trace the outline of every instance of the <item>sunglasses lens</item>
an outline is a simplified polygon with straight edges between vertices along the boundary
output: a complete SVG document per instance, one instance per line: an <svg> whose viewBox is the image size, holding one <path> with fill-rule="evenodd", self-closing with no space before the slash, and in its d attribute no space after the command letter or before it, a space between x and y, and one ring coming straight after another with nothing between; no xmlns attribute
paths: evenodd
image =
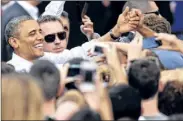
<svg viewBox="0 0 183 121"><path fill-rule="evenodd" d="M55 40L55 35L53 34L51 35L49 35L45 36L45 41L48 43L54 42Z"/></svg>
<svg viewBox="0 0 183 121"><path fill-rule="evenodd" d="M61 32L57 34L59 35L58 36L60 40L64 40L66 37L66 32Z"/></svg>

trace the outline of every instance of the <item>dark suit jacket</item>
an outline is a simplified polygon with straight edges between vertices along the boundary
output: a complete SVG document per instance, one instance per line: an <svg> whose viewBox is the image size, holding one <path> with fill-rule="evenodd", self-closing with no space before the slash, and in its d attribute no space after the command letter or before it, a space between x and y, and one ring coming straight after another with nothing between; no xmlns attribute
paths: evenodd
<svg viewBox="0 0 183 121"><path fill-rule="evenodd" d="M9 21L15 17L21 16L23 15L27 15L31 16L28 14L29 13L25 11L24 8L21 7L18 3L14 3L13 5L8 8L4 11L3 11L2 15L2 19L1 34L1 55L2 61L7 61L11 59L12 53L13 50L10 48L6 41L5 36L5 28Z"/></svg>

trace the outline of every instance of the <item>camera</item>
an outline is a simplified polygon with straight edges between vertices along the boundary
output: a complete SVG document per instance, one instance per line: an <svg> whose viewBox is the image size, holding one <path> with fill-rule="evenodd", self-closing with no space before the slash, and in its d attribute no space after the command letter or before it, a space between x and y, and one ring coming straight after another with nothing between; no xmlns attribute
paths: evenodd
<svg viewBox="0 0 183 121"><path fill-rule="evenodd" d="M95 44L91 51L94 55L99 55L97 56L104 55L104 49L108 49L109 48L108 45L100 43L96 43L98 44Z"/></svg>
<svg viewBox="0 0 183 121"><path fill-rule="evenodd" d="M68 75L66 76L70 77L74 77L79 75L80 73L80 64L71 64L69 67L68 71Z"/></svg>
<svg viewBox="0 0 183 121"><path fill-rule="evenodd" d="M97 67L96 63L88 61L85 61L81 63L80 70L80 74L82 78L82 82L79 86L79 89L83 92L90 92L95 90L95 84L94 80L95 82L96 72Z"/></svg>

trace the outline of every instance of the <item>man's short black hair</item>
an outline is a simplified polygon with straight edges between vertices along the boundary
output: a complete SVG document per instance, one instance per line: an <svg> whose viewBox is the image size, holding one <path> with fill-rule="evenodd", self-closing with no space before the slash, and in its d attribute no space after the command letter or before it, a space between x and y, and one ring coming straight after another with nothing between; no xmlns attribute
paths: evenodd
<svg viewBox="0 0 183 121"><path fill-rule="evenodd" d="M100 121L101 121L101 117L100 116L97 112L93 111L89 108L87 107L88 108L84 108L74 114L70 119L71 120L75 120L88 121L86 120L97 121L95 120Z"/></svg>
<svg viewBox="0 0 183 121"><path fill-rule="evenodd" d="M51 15L46 15L44 16L40 16L37 21L39 24L50 22L59 22L63 27L63 24L59 17Z"/></svg>
<svg viewBox="0 0 183 121"><path fill-rule="evenodd" d="M62 17L69 19L69 14L65 11L64 10L61 14L61 18Z"/></svg>
<svg viewBox="0 0 183 121"><path fill-rule="evenodd" d="M146 99L144 100L154 97L156 93L157 95L158 90L160 74L160 69L156 63L155 61L145 58L144 59L134 60L131 64L128 71L128 77L129 85L133 87L139 91L142 98L142 99Z"/></svg>
<svg viewBox="0 0 183 121"><path fill-rule="evenodd" d="M141 98L139 92L133 88L128 85L117 85L119 86L115 86L111 88L110 87L109 93L112 105L113 110L114 120L117 120L124 117L128 117L136 120L140 117L141 113Z"/></svg>
<svg viewBox="0 0 183 121"><path fill-rule="evenodd" d="M60 83L60 73L56 66L54 64L47 60L38 60L37 62L36 60L30 70L30 73L32 76L37 78L39 82L38 83L41 87L43 91L44 95L46 101L48 101L52 99L56 98L57 94L58 91L60 86L59 87Z"/></svg>
<svg viewBox="0 0 183 121"><path fill-rule="evenodd" d="M167 83L164 88L162 92L159 93L159 99L158 104L159 110L163 113L168 116L175 114L180 114L182 113L183 115L183 82L177 81L170 81L172 82L167 82Z"/></svg>
<svg viewBox="0 0 183 121"><path fill-rule="evenodd" d="M15 72L15 69L13 65L9 64L8 64L5 62L1 62L1 74L4 75L2 74L7 74Z"/></svg>

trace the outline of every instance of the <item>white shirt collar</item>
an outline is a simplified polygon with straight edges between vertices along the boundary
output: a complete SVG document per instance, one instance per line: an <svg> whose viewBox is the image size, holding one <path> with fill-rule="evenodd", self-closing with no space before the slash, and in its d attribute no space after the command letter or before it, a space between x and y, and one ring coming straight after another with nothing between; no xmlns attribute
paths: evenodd
<svg viewBox="0 0 183 121"><path fill-rule="evenodd" d="M38 12L39 12L37 7L34 6L25 1L17 1L17 3L25 9L30 15L31 16L36 20L38 19Z"/></svg>
<svg viewBox="0 0 183 121"><path fill-rule="evenodd" d="M14 53L13 52L12 59L11 60L6 63L8 63L14 66L16 71L21 72L29 72L30 68L33 64L33 63L27 60L26 60L23 58Z"/></svg>

